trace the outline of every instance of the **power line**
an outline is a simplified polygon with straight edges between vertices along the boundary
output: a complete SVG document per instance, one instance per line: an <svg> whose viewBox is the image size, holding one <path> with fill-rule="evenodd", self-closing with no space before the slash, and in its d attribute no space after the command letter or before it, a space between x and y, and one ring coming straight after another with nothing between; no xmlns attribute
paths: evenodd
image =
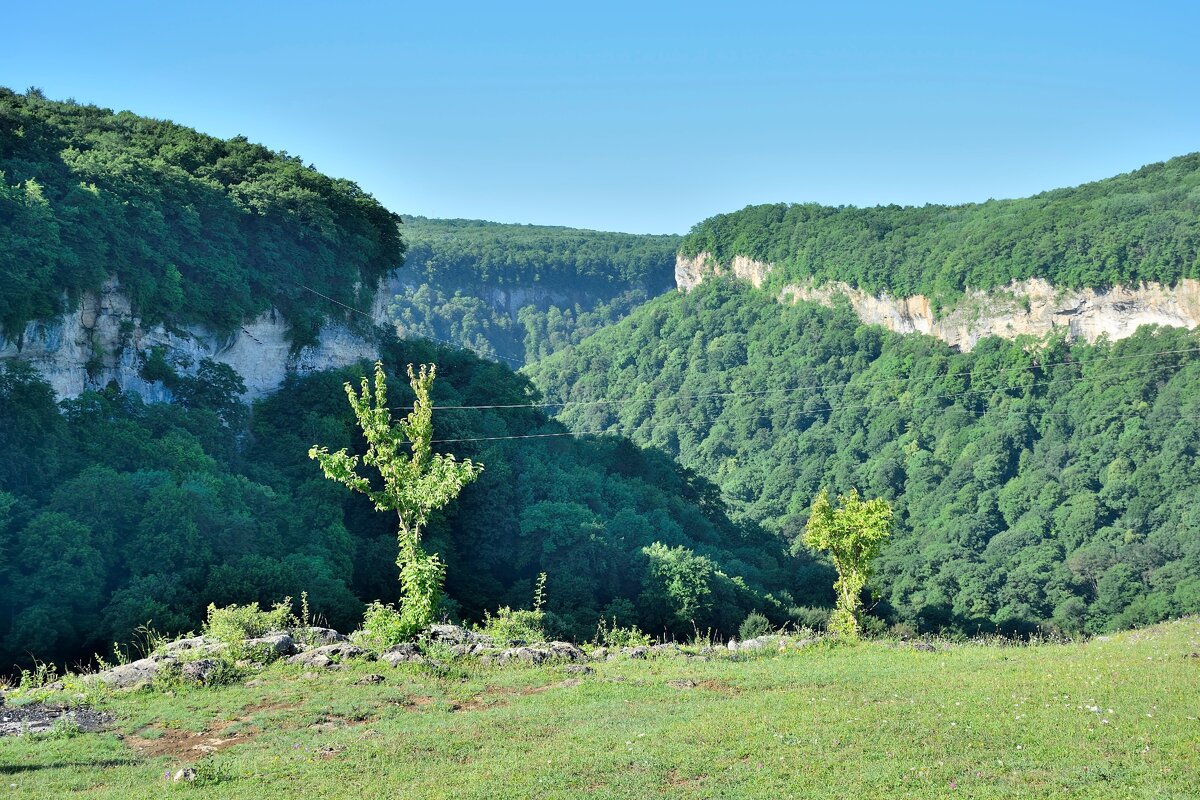
<svg viewBox="0 0 1200 800"><path fill-rule="evenodd" d="M906 399L899 399L886 403L846 404L802 411L799 416L819 417L837 411L856 409L862 410L903 407L907 405L914 405L919 402L955 398L989 391L996 392L1008 391L1012 389L986 387L969 389L938 395L927 395ZM549 433L486 437L477 437L433 440L433 443L462 443L591 435L621 432L613 428L617 426L585 431L569 431ZM695 428L705 424L712 424L726 409L719 409L705 414L705 419L691 423L682 423L668 428ZM1020 388L1082 382L1088 379L1086 375L1078 377L1037 382ZM1009 413L1025 413L1040 416L1066 415L1067 412L1010 409ZM1158 372L1163 368L1151 368L1114 375L1121 378ZM724 417L727 420L751 420L766 417L771 413L759 412L749 416ZM950 407L942 411L958 411L980 415L995 412L992 408L977 412L966 409L957 409ZM1178 370L1190 365L1178 365L1169 369ZM801 402L810 398L801 398L787 402ZM1182 418L1193 418L1189 415Z"/></svg>
<svg viewBox="0 0 1200 800"><path fill-rule="evenodd" d="M633 403L656 403L665 399L690 400L731 397L763 396L844 387L849 387L850 380L826 384L771 390L754 390L738 392L719 392L691 395L660 395L650 398L624 398L587 401L554 401L536 403L434 406L432 410L493 410L517 408L564 408L569 406L622 405ZM1094 363L1200 352L1200 347L1120 356L1112 356L1011 367L990 371L991 375L1068 366L1083 366ZM482 437L474 439L436 440L440 443L479 441L492 441L521 438L545 438L608 432L604 429L590 432L571 432L504 437ZM523 361L433 336L421 336L427 339L458 348L471 350L482 356L498 358L524 366ZM376 323L372 315L297 282L295 285ZM960 377L973 383L981 376L974 370ZM912 381L910 377L885 380L879 383L884 384ZM824 413L842 408L832 406L828 409L817 411ZM967 394L985 389L971 389L957 394ZM932 379L950 376L933 374ZM942 395L930 399L946 398L952 395ZM399 406L388 410L399 410L407 407Z"/></svg>
<svg viewBox="0 0 1200 800"><path fill-rule="evenodd" d="M568 406L624 405L635 403L656 403L664 399L686 400L707 399L717 397L759 396L848 387L851 381L841 381L826 384L778 389L720 392L689 395L662 395L646 398L633 397L584 401L567 401L511 404L458 405L432 406L433 410L491 410L525 408L564 408ZM988 372L971 371L960 378L973 382L983 376L1068 366L1082 366L1098 362L1119 361L1141 358L1200 352L1200 347L1182 349L1069 361L1065 361L1004 368ZM882 380L876 385L909 382L918 379L911 377ZM934 379L959 376L940 374L930 376ZM390 410L398 410L405 407L397 406Z"/></svg>

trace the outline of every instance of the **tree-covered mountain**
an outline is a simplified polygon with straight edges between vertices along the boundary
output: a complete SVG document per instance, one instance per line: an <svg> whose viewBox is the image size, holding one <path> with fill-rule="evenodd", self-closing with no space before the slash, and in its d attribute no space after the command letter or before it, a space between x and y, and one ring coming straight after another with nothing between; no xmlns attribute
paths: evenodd
<svg viewBox="0 0 1200 800"><path fill-rule="evenodd" d="M29 320L53 317L84 290L96 290L114 274L144 322L202 323L221 333L234 332L243 321L273 307L286 316L295 344L311 343L332 305L315 299L300 283L349 304L367 307L380 280L401 263L404 248L394 216L352 182L327 177L288 154L274 152L240 137L222 140L173 123L76 103L47 101L36 89L21 95L0 87L0 327L5 338L16 340Z"/></svg>
<svg viewBox="0 0 1200 800"><path fill-rule="evenodd" d="M1170 283L1184 277L1200 279L1200 153L1194 153L1108 179L1020 199L951 206L832 207L809 203L760 205L701 221L683 240L679 249L686 257L706 253L727 266L738 255L777 266L769 279L771 286L804 281L842 281L867 291L886 291L899 297L923 294L942 304L954 300L964 288L987 289L1036 276L1063 287L1096 287L1152 281Z"/></svg>
<svg viewBox="0 0 1200 800"><path fill-rule="evenodd" d="M536 360L625 316L632 308L671 287L678 236L626 234L547 226L504 224L472 220L446 220L404 216L403 232L409 247L405 265L386 310L403 336L428 336L518 363Z"/></svg>
<svg viewBox="0 0 1200 800"><path fill-rule="evenodd" d="M364 601L398 599L395 517L375 512L368 500L328 482L306 453L315 442L360 453L365 449L341 385L364 374L363 366L293 378L249 413L238 401L237 376L211 363L186 382L176 404L145 404L134 395L92 391L58 405L48 386L19 361L0 365L0 665L80 658L124 640L142 623L168 633L198 628L208 603L272 602L307 591L312 610L343 630L357 626ZM435 437L452 441L434 447L485 463L486 471L449 510L432 520L425 543L449 564L447 588L457 616L474 621L501 605L529 606L537 573L548 572L547 603L553 633L590 636L602 614L656 632L690 633L695 624L732 634L750 610L764 611L777 622L805 612L794 605L825 601L830 580L821 568L789 555L783 542L752 524L730 521L712 485L652 450L641 450L619 436L579 441L537 409L447 409L434 412ZM526 378L471 354L421 342L386 345L384 357L390 375L401 376L405 362L437 362L433 398L439 406L522 403L536 397ZM398 408L413 401L406 385L395 379L390 396ZM822 575L819 581L803 581L805 563Z"/></svg>
<svg viewBox="0 0 1200 800"><path fill-rule="evenodd" d="M897 524L893 541L884 550L873 585L882 601L875 611L891 621L926 629L1024 631L1048 623L1068 632L1106 630L1200 610L1200 332L1149 327L1116 344L986 338L971 353L957 353L931 337L898 335L860 323L846 304L832 310L808 303L782 307L766 294L724 279L654 300L610 328L529 368L532 379L551 401L566 403L558 417L575 430L608 430L663 450L719 486L736 519L754 522L791 541L799 539L812 498L822 487L888 498L895 503Z"/></svg>

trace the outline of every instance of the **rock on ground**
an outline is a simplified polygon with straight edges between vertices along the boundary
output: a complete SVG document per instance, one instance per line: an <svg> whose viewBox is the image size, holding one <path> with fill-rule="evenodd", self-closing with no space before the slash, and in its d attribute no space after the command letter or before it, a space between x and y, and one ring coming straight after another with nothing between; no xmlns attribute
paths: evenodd
<svg viewBox="0 0 1200 800"><path fill-rule="evenodd" d="M93 679L113 688L129 688L142 684L152 682L159 670L161 665L174 665L178 660L172 655L163 655L141 659L96 673Z"/></svg>
<svg viewBox="0 0 1200 800"><path fill-rule="evenodd" d="M70 709L39 703L17 706L7 706L0 710L0 736L15 736L27 733L43 733L52 730L55 723L61 720L69 721L85 732L94 732L104 730L113 721L109 715L86 708Z"/></svg>
<svg viewBox="0 0 1200 800"><path fill-rule="evenodd" d="M250 649L268 648L279 657L295 655L298 651L297 643L290 634L284 633L273 633L265 636L244 641L243 646Z"/></svg>
<svg viewBox="0 0 1200 800"><path fill-rule="evenodd" d="M204 658L185 663L180 668L181 676L186 680L199 684L208 684L221 668L222 662L209 658Z"/></svg>
<svg viewBox="0 0 1200 800"><path fill-rule="evenodd" d="M347 642L340 642L315 648L293 656L288 659L288 663L323 668L328 668L346 660L354 658L361 658L374 659L375 655L362 648Z"/></svg>

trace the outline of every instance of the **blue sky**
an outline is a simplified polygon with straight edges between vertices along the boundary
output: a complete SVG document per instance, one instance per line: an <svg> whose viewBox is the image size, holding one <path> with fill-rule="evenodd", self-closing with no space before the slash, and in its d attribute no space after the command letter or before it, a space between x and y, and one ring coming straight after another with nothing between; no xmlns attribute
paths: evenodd
<svg viewBox="0 0 1200 800"><path fill-rule="evenodd" d="M1107 176L1200 149L1200 3L653 3L258 3L234 3L16 3L6 8L0 84L171 120L223 137L239 134L302 157L327 173L355 180L394 211L642 232L683 232L706 216L760 202L811 201L833 204L959 202L1018 196Z"/></svg>

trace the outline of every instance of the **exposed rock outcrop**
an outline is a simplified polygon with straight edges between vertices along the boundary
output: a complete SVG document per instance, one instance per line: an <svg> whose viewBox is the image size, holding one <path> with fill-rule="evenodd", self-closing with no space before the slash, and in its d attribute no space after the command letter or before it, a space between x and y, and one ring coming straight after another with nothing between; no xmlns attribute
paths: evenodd
<svg viewBox="0 0 1200 800"><path fill-rule="evenodd" d="M337 321L331 321L322 329L318 344L293 352L285 319L271 311L245 323L232 337L222 337L200 324L181 330L168 330L161 324L144 326L114 278L98 293L85 293L77 307L54 320L29 323L16 337L7 331L0 341L0 360L21 359L31 362L60 398L74 397L87 389L102 388L112 381L124 391L134 391L148 401L171 400L171 392L160 383L146 381L140 374L146 354L160 346L169 362L190 363L192 371L206 358L229 365L245 380L247 401L276 390L289 372L303 373L338 367L377 357L377 342ZM378 320L382 321L382 311L377 301Z"/></svg>
<svg viewBox="0 0 1200 800"><path fill-rule="evenodd" d="M903 297L868 293L843 282L788 284L777 294L780 302L809 301L832 307L838 297L845 297L863 323L880 325L899 333L925 333L963 350L969 350L981 339L988 336L1011 338L1026 334L1038 336L1063 330L1070 338L1094 341L1102 336L1115 340L1131 336L1139 326L1150 324L1191 328L1200 325L1200 280L1182 279L1174 287L1155 283L1099 289L1063 289L1037 278L1013 283L1001 289L969 290L953 307L935 314L930 300L922 295ZM774 266L738 256L726 269L706 252L692 258L678 257L676 267L677 288L687 292L709 276L729 273L760 288Z"/></svg>

